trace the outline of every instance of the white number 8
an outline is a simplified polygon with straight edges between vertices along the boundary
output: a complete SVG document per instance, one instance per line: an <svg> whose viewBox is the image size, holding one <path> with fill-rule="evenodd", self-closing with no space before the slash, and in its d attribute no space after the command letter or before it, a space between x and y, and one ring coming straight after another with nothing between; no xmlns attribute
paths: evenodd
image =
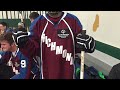
<svg viewBox="0 0 120 90"><path fill-rule="evenodd" d="M21 60L21 67L24 68L26 67L26 61L25 60Z"/></svg>

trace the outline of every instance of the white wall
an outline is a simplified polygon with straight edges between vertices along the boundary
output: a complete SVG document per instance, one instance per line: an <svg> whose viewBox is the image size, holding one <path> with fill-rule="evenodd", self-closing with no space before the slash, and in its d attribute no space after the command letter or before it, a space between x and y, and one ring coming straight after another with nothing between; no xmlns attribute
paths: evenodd
<svg viewBox="0 0 120 90"><path fill-rule="evenodd" d="M83 28L87 30L87 34L91 35L92 36L97 40L110 45L115 46L115 47L120 48L120 11L67 11L65 12L69 12L77 16L80 20L83 25ZM100 15L99 16L99 26L96 32L93 32L93 24L95 20L96 14Z"/></svg>

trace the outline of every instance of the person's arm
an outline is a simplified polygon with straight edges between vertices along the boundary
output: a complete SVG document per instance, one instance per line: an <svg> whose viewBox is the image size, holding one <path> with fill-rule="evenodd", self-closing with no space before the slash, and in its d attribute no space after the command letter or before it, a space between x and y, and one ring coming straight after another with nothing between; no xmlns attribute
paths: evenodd
<svg viewBox="0 0 120 90"><path fill-rule="evenodd" d="M29 28L29 32L32 32L34 27L37 22L42 16L40 16L35 19L34 20L31 24Z"/></svg>
<svg viewBox="0 0 120 90"><path fill-rule="evenodd" d="M80 53L81 51L82 50L88 53L90 53L94 52L95 48L95 41L93 37L88 35L82 35L81 33L83 29L82 25L80 21L76 16L75 19L75 31L76 29L75 34L75 41L76 45L75 43L76 49L76 53ZM86 29L86 31L87 31L87 30Z"/></svg>
<svg viewBox="0 0 120 90"><path fill-rule="evenodd" d="M36 56L38 54L40 47L39 42L40 44L40 34L39 36L40 32L39 33L40 29L39 31L40 27L39 29L40 23L39 22L35 22L37 23L33 26L32 30L30 30L29 34L28 32L24 32L20 31L16 33L14 33L14 36L17 44L19 48L23 48L24 49L30 53L30 56ZM30 33L30 37L29 35Z"/></svg>

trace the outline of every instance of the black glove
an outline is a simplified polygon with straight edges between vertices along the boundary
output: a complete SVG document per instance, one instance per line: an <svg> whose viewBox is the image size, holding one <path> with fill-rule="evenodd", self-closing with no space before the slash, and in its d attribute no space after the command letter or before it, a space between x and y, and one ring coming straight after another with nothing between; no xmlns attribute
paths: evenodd
<svg viewBox="0 0 120 90"><path fill-rule="evenodd" d="M76 40L76 48L78 48L82 51L84 51L90 53L94 52L95 48L95 42L94 38L88 35L82 35L81 33L77 35Z"/></svg>
<svg viewBox="0 0 120 90"><path fill-rule="evenodd" d="M19 31L17 33L13 33L14 38L16 43L18 46L18 47L22 47L25 46L25 45L29 38L28 37L28 33L27 32Z"/></svg>

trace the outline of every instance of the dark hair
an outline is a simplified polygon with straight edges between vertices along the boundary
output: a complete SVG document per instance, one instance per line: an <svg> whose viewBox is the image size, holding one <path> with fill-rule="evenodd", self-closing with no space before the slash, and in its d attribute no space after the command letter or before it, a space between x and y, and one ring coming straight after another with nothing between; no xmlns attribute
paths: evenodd
<svg viewBox="0 0 120 90"><path fill-rule="evenodd" d="M0 24L2 24L4 26L8 27L8 24L5 22L0 22Z"/></svg>
<svg viewBox="0 0 120 90"><path fill-rule="evenodd" d="M6 40L10 45L14 42L13 37L12 38L13 33L9 32L7 33L1 34L0 37L0 41L2 41Z"/></svg>
<svg viewBox="0 0 120 90"><path fill-rule="evenodd" d="M31 18L34 19L35 19L40 15L36 12L32 12L29 16L30 20Z"/></svg>

